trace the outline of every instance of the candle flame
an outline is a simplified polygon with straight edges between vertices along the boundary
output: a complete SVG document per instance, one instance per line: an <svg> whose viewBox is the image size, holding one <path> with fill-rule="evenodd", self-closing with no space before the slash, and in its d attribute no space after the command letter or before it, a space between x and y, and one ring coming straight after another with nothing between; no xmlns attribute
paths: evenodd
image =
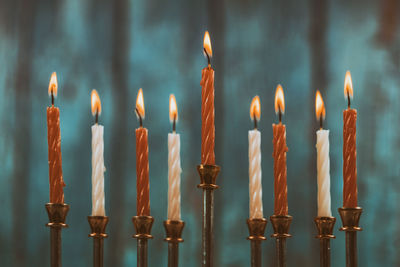
<svg viewBox="0 0 400 267"><path fill-rule="evenodd" d="M316 95L315 103L316 115L317 120L320 120L322 116L322 119L325 119L326 112L324 104L323 99L319 90L317 90Z"/></svg>
<svg viewBox="0 0 400 267"><path fill-rule="evenodd" d="M251 120L257 119L255 120L260 120L261 111L260 104L260 99L258 95L252 99L252 100L250 108L250 116Z"/></svg>
<svg viewBox="0 0 400 267"><path fill-rule="evenodd" d="M351 76L350 71L347 71L345 76L344 91L344 95L346 100L349 96L351 100L353 97L353 89L352 80Z"/></svg>
<svg viewBox="0 0 400 267"><path fill-rule="evenodd" d="M58 86L57 77L56 72L53 72L50 79L48 91L49 97L50 95L51 97L52 93L55 98L57 96Z"/></svg>
<svg viewBox="0 0 400 267"><path fill-rule="evenodd" d="M102 114L101 113L101 103L100 98L97 91L94 88L91 93L91 107L92 115L95 116L97 112L98 115Z"/></svg>
<svg viewBox="0 0 400 267"><path fill-rule="evenodd" d="M275 98L275 113L278 114L279 112L283 114L284 114L285 110L284 94L282 86L279 83L276 89Z"/></svg>
<svg viewBox="0 0 400 267"><path fill-rule="evenodd" d="M208 31L206 31L204 35L203 48L204 46L205 53L207 53L208 57L212 58L212 49L211 45L210 36Z"/></svg>
<svg viewBox="0 0 400 267"><path fill-rule="evenodd" d="M136 113L138 117L140 116L143 120L145 116L145 112L144 101L142 88L140 88L137 96L136 105Z"/></svg>
<svg viewBox="0 0 400 267"><path fill-rule="evenodd" d="M171 93L169 100L169 114L170 122L173 123L173 121L177 122L178 120L178 113L176 100L174 95L172 94Z"/></svg>

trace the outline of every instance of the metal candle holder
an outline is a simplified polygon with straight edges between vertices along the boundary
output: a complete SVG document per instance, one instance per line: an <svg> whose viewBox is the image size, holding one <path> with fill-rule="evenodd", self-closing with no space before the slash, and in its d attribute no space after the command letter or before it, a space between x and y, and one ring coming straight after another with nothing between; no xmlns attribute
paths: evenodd
<svg viewBox="0 0 400 267"><path fill-rule="evenodd" d="M338 209L342 220L343 227L340 228L340 231L346 231L346 267L357 267L358 263L357 256L357 231L361 231L362 229L359 224L360 217L362 213L362 208L358 207L352 208L343 207Z"/></svg>
<svg viewBox="0 0 400 267"><path fill-rule="evenodd" d="M252 219L248 219L247 221L249 232L249 237L246 239L250 240L251 244L251 266L254 267L261 267L262 262L261 253L261 241L267 240L264 234L267 223L267 220L264 218L254 218Z"/></svg>
<svg viewBox="0 0 400 267"><path fill-rule="evenodd" d="M147 267L148 265L148 239L152 239L153 237L151 234L151 230L154 219L152 216L133 216L132 219L136 232L136 234L132 236L137 239L137 267Z"/></svg>
<svg viewBox="0 0 400 267"><path fill-rule="evenodd" d="M164 225L166 232L166 236L165 241L168 242L168 267L178 267L179 257L179 243L183 241L182 237L181 239L183 229L185 224L183 221L179 220L166 220L165 222L164 220Z"/></svg>
<svg viewBox="0 0 400 267"><path fill-rule="evenodd" d="M50 257L51 267L62 267L61 252L61 229L69 226L65 223L67 214L69 210L69 205L62 203L48 203L45 205L49 219L49 223L45 225L50 228Z"/></svg>
<svg viewBox="0 0 400 267"><path fill-rule="evenodd" d="M91 234L88 235L93 238L93 266L96 267L103 267L104 243L104 238L107 238L108 235L105 232L106 227L109 220L107 216L88 216L88 221L91 228Z"/></svg>
<svg viewBox="0 0 400 267"><path fill-rule="evenodd" d="M323 267L330 267L331 265L330 254L330 239L336 238L333 234L333 230L336 220L336 218L332 217L317 217L314 219L318 232L318 236L317 234L316 238L320 239L320 266Z"/></svg>
<svg viewBox="0 0 400 267"><path fill-rule="evenodd" d="M213 228L214 206L214 190L218 188L218 185L216 185L216 181L218 174L220 170L220 167L216 165L201 165L196 166L200 176L200 183L197 188L203 188L203 207L202 216L203 220L202 227L202 267L211 267L213 264Z"/></svg>
<svg viewBox="0 0 400 267"><path fill-rule="evenodd" d="M286 238L288 238L292 236L288 233L289 231L290 225L292 220L292 216L288 215L274 215L270 217L270 220L274 230L274 234L270 236L276 239L276 252L277 256L278 264L279 267L285 267L286 265Z"/></svg>

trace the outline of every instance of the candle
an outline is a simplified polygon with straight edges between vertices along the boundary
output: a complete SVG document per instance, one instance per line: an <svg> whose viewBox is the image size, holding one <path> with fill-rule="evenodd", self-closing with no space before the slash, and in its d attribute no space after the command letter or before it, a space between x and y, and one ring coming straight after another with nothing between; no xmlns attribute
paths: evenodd
<svg viewBox="0 0 400 267"><path fill-rule="evenodd" d="M136 129L136 161L137 183L137 216L150 216L150 210L149 187L149 173L148 150L148 133L147 129L143 127L143 120L145 116L145 111L144 104L143 93L142 89L140 89L137 96L136 107L136 113L140 123L140 127Z"/></svg>
<svg viewBox="0 0 400 267"><path fill-rule="evenodd" d="M250 219L257 218L263 218L262 190L261 161L261 135L257 128L257 122L260 118L261 113L260 108L260 100L258 96L255 96L251 102L250 113L250 117L254 122L254 130L250 130L248 133L249 145L249 183L250 213Z"/></svg>
<svg viewBox="0 0 400 267"><path fill-rule="evenodd" d="M287 190L287 174L286 157L286 153L288 149L286 145L286 127L281 121L285 110L284 97L282 86L278 85L276 90L275 97L275 111L279 116L279 124L273 124L273 146L274 168L274 194L275 198L274 207L274 215L288 215Z"/></svg>
<svg viewBox="0 0 400 267"><path fill-rule="evenodd" d="M65 185L63 178L62 169L61 142L60 127L59 108L54 106L54 99L57 95L57 91L58 87L57 77L55 72L53 72L50 81L48 91L49 96L51 96L51 100L52 104L51 107L47 107L47 117L48 139L48 153L49 173L50 195L50 203L64 203L64 195L63 188Z"/></svg>
<svg viewBox="0 0 400 267"><path fill-rule="evenodd" d="M168 134L168 185L169 183L168 192L168 220L181 220L180 201L181 198L180 193L181 165L180 158L180 135L176 133L176 123L178 120L178 115L176 101L174 95L171 94L169 104L169 113L170 121L173 126L173 132Z"/></svg>
<svg viewBox="0 0 400 267"><path fill-rule="evenodd" d="M352 82L351 75L348 70L345 77L344 92L345 98L347 98L348 104L348 108L343 111L343 178L344 182L343 193L343 207L348 207L353 208L358 206L357 199L357 175L356 158L357 154L356 149L356 130L357 110L350 108L351 100L353 97L353 87Z"/></svg>
<svg viewBox="0 0 400 267"><path fill-rule="evenodd" d="M316 116L320 123L320 128L317 132L317 141L316 145L317 151L317 170L318 192L318 217L331 217L331 207L330 184L330 170L329 147L329 130L323 130L323 122L326 113L323 100L321 94L317 89L316 95L316 99L315 103L316 109Z"/></svg>
<svg viewBox="0 0 400 267"><path fill-rule="evenodd" d="M95 124L91 126L92 134L92 216L105 216L105 208L104 185L104 174L105 170L104 163L104 144L103 137L104 127L98 124L98 118L101 113L101 102L97 91L93 89L91 93L91 105L92 115L95 116Z"/></svg>
<svg viewBox="0 0 400 267"><path fill-rule="evenodd" d="M208 60L208 66L202 70L202 78L200 84L202 87L202 104L201 108L202 124L202 128L201 135L202 133L201 152L201 163L204 165L215 165L215 159L214 148L215 142L214 107L214 71L211 67L211 63L212 51L210 37L208 31L206 31L204 37L204 41L203 45L204 49L204 53Z"/></svg>

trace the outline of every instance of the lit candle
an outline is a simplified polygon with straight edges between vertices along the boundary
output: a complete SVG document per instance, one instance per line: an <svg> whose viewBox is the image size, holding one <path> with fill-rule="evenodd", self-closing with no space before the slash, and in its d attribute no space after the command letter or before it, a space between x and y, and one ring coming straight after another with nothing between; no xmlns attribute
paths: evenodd
<svg viewBox="0 0 400 267"><path fill-rule="evenodd" d="M286 143L286 126L282 122L282 116L285 110L284 95L283 90L281 85L278 85L276 90L275 97L275 111L279 117L279 124L273 124L273 146L274 168L274 192L275 196L274 207L274 215L288 215L287 190L287 173L286 158L286 154L288 150Z"/></svg>
<svg viewBox="0 0 400 267"><path fill-rule="evenodd" d="M321 94L317 89L316 96L315 106L316 108L316 117L320 124L320 128L317 132L317 141L316 145L317 151L317 170L318 192L318 217L331 217L331 206L330 183L330 170L329 147L329 130L323 130L323 122L326 113L323 100Z"/></svg>
<svg viewBox="0 0 400 267"><path fill-rule="evenodd" d="M136 160L137 182L137 216L150 216L150 210L149 187L149 173L148 150L148 133L147 129L143 127L143 120L145 116L145 111L144 104L143 93L142 89L140 89L137 96L136 107L135 111L140 123L140 127L136 129Z"/></svg>
<svg viewBox="0 0 400 267"><path fill-rule="evenodd" d="M210 37L208 31L206 31L204 37L203 49L204 53L208 60L208 66L202 70L202 77L200 85L202 86L202 105L201 110L202 122L202 126L201 159L201 163L204 165L214 165L215 163L214 144L215 146L215 132L214 117L215 113L214 108L214 71L211 67L211 63L212 51Z"/></svg>
<svg viewBox="0 0 400 267"><path fill-rule="evenodd" d="M101 113L101 102L97 91L93 89L91 93L91 107L92 115L95 116L95 124L91 126L92 134L92 216L105 216L105 208L104 185L104 174L105 170L104 161L104 142L103 137L104 127L98 124L98 118Z"/></svg>
<svg viewBox="0 0 400 267"><path fill-rule="evenodd" d="M357 157L356 148L356 130L357 110L350 108L351 100L353 97L353 88L351 76L348 70L345 77L344 92L345 98L347 98L348 104L348 108L343 111L343 178L344 182L343 191L343 207L353 208L358 206L357 199L357 178L356 155Z"/></svg>
<svg viewBox="0 0 400 267"><path fill-rule="evenodd" d="M47 117L48 139L48 153L49 173L50 195L50 203L64 203L64 195L63 188L65 185L63 178L62 169L61 142L60 127L59 108L54 106L54 99L57 95L57 91L58 87L57 77L55 72L53 72L49 84L48 93L51 98L51 106L47 108Z"/></svg>
<svg viewBox="0 0 400 267"><path fill-rule="evenodd" d="M168 185L169 183L168 192L168 220L181 220L180 201L181 198L180 193L181 165L180 158L180 135L176 133L176 123L178 120L178 114L176 101L174 96L171 93L169 103L169 115L170 121L173 126L172 133L168 133Z"/></svg>
<svg viewBox="0 0 400 267"><path fill-rule="evenodd" d="M261 135L257 128L257 123L260 118L261 113L260 106L260 100L258 96L255 96L251 102L250 113L250 117L254 122L254 129L248 132L249 146L249 183L250 213L250 219L257 218L263 218L262 190L261 160Z"/></svg>

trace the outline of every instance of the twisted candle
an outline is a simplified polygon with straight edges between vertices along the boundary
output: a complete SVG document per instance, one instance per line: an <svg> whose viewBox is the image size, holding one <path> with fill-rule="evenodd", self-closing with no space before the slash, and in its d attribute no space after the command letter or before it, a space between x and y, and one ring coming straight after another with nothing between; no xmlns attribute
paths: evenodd
<svg viewBox="0 0 400 267"><path fill-rule="evenodd" d="M288 149L286 145L286 127L281 123L277 124L273 124L273 146L274 168L274 192L275 196L274 209L274 215L288 215L287 190L287 176L286 157L286 153Z"/></svg>
<svg viewBox="0 0 400 267"><path fill-rule="evenodd" d="M149 174L148 151L148 132L146 128L141 127L136 130L136 158L137 180L137 216L150 216L150 211L149 188Z"/></svg>
<svg viewBox="0 0 400 267"><path fill-rule="evenodd" d="M317 151L317 162L318 196L318 217L332 217L331 210L330 182L330 170L329 147L329 130L321 130L323 129L317 131L317 141L316 145Z"/></svg>
<svg viewBox="0 0 400 267"><path fill-rule="evenodd" d="M202 87L202 106L201 110L202 122L202 129L201 158L201 163L204 165L214 165L215 163L214 144L215 140L214 109L214 70L210 66L202 69L202 78L200 84Z"/></svg>
<svg viewBox="0 0 400 267"><path fill-rule="evenodd" d="M180 135L175 133L169 133L168 136L168 180L169 184L168 197L168 220L172 220L176 221L181 219L180 202L180 178L181 174L180 149Z"/></svg>
<svg viewBox="0 0 400 267"><path fill-rule="evenodd" d="M256 129L249 131L248 135L249 141L249 185L250 207L250 219L257 218L263 218L262 192L261 175L261 136L260 132Z"/></svg>
<svg viewBox="0 0 400 267"><path fill-rule="evenodd" d="M103 138L104 126L96 124L92 126L92 189L92 216L105 216L105 208L104 185L104 174L105 170L103 153L104 155L104 143Z"/></svg>
<svg viewBox="0 0 400 267"><path fill-rule="evenodd" d="M356 130L357 110L349 108L343 111L343 119L344 123L343 128L343 177L344 181L343 194L343 207L357 207L357 177L356 158L357 154L356 149Z"/></svg>

